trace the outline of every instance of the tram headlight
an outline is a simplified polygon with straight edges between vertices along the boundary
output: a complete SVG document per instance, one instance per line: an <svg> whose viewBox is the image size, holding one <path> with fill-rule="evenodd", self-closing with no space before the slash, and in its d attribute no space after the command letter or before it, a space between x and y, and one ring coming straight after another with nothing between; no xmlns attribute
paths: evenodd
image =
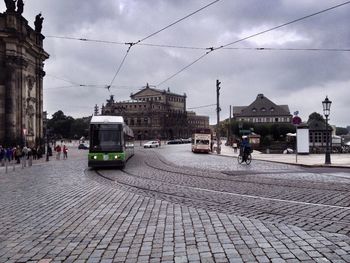
<svg viewBox="0 0 350 263"><path fill-rule="evenodd" d="M97 158L96 154L94 157L93 155L93 159L96 160Z"/></svg>
<svg viewBox="0 0 350 263"><path fill-rule="evenodd" d="M115 155L115 159L118 159L118 155Z"/></svg>

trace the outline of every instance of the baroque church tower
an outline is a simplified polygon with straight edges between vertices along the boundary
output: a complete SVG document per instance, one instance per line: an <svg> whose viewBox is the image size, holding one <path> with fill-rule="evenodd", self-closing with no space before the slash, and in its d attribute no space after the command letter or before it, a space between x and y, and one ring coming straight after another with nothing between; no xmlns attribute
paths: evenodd
<svg viewBox="0 0 350 263"><path fill-rule="evenodd" d="M41 14L37 15L34 23L35 29L30 27L27 20L22 16L23 8L23 1L5 0L7 9L4 13L0 13L0 145L12 146L15 144L26 144L30 146L43 144L43 93L44 61L50 57L43 49L43 43L44 37L41 33L43 19Z"/></svg>

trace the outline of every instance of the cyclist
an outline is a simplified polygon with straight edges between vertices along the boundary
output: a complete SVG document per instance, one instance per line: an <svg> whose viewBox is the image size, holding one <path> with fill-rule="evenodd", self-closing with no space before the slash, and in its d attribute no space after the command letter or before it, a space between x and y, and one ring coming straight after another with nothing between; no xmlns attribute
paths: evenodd
<svg viewBox="0 0 350 263"><path fill-rule="evenodd" d="M251 153L251 146L250 144L247 136L242 136L242 138L241 149L243 154L242 155L242 162L248 161L247 160L248 155Z"/></svg>

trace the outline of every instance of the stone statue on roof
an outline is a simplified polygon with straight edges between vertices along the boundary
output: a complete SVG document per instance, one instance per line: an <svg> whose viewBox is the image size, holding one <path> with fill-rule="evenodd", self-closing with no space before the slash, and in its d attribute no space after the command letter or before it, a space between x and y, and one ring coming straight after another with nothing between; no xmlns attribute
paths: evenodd
<svg viewBox="0 0 350 263"><path fill-rule="evenodd" d="M15 12L15 7L16 7L15 3L16 5L16 0L5 0L5 4L7 9L6 11L11 12Z"/></svg>
<svg viewBox="0 0 350 263"><path fill-rule="evenodd" d="M23 12L24 3L23 0L17 0L17 12L18 14L22 14Z"/></svg>
<svg viewBox="0 0 350 263"><path fill-rule="evenodd" d="M34 24L35 26L35 31L39 33L41 33L42 28L42 24L44 19L41 14L40 12L36 17L35 20Z"/></svg>

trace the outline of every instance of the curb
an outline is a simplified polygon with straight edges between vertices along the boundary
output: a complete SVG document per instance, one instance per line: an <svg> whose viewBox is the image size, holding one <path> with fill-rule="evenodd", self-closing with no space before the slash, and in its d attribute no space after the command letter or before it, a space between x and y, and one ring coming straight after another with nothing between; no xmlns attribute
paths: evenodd
<svg viewBox="0 0 350 263"><path fill-rule="evenodd" d="M256 160L273 163L283 164L297 166L311 168L335 168L346 169L350 169L350 167L348 166L336 165L314 164L310 164L292 163L280 161L271 160L267 160L255 158L254 159L254 155L252 161ZM233 158L237 158L236 156L226 155L228 154L223 154L217 155L219 154L211 153L214 154L217 156L228 157Z"/></svg>

